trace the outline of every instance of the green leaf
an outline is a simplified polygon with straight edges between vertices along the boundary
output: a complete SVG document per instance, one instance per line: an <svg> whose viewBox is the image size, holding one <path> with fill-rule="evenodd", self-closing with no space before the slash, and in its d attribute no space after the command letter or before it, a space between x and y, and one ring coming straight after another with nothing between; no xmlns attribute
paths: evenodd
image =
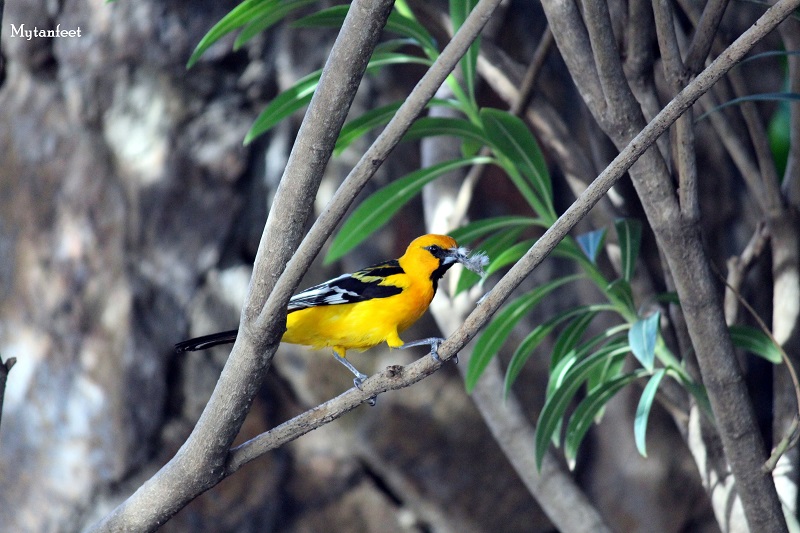
<svg viewBox="0 0 800 533"><path fill-rule="evenodd" d="M800 100L800 93L786 92L780 93L769 93L755 94L736 98L715 107L699 116L694 122L698 122L706 118L711 114L729 106L736 105L744 102L759 101L790 102Z"/></svg>
<svg viewBox="0 0 800 533"><path fill-rule="evenodd" d="M800 55L800 50L793 50L789 51L783 50L772 50L752 55L745 58L740 61L736 66L737 68L746 63L753 60L772 57L777 56L782 57L796 55Z"/></svg>
<svg viewBox="0 0 800 533"><path fill-rule="evenodd" d="M475 249L486 254L490 259L499 254L510 246L516 241L522 231L522 227L512 227L512 228L501 230L494 235L486 239ZM481 280L481 276L465 268L460 270L460 275L456 285L455 294L458 294L470 288Z"/></svg>
<svg viewBox="0 0 800 533"><path fill-rule="evenodd" d="M558 386L547 400L540 414L537 424L535 440L535 451L537 467L541 469L541 464L549 443L566 412L567 408L577 392L588 376L597 366L605 365L608 358L613 359L625 358L629 350L627 346L616 346L613 348L603 349L576 363L566 371Z"/></svg>
<svg viewBox="0 0 800 533"><path fill-rule="evenodd" d="M412 39L416 41L431 59L438 57L438 48L435 40L425 28L419 22L412 18L403 14L397 10L393 10L390 14L385 27L385 31L396 33Z"/></svg>
<svg viewBox="0 0 800 533"><path fill-rule="evenodd" d="M538 200L546 206L545 212L538 212L539 215L554 215L552 204L552 187L547 166L538 144L528 128L522 120L507 112L496 109L484 108L479 112L484 128L493 148L509 159L514 166L528 181L533 188Z"/></svg>
<svg viewBox="0 0 800 533"><path fill-rule="evenodd" d="M334 150L334 155L339 156L351 144L356 140L375 128L387 124L404 102L398 101L373 109L346 123L341 131L336 143ZM457 108L458 104L454 101L435 98L429 102L429 106L440 106L453 108Z"/></svg>
<svg viewBox="0 0 800 533"><path fill-rule="evenodd" d="M647 318L639 320L632 325L629 331L629 343L632 352L637 359L644 368L652 372L654 367L655 349L656 341L659 330L660 320L660 312L657 312Z"/></svg>
<svg viewBox="0 0 800 533"><path fill-rule="evenodd" d="M457 118L433 117L421 117L414 122L402 139L405 141L410 141L428 137L446 135L456 137L463 139L470 139L482 143L486 141L484 133L482 129L466 120Z"/></svg>
<svg viewBox="0 0 800 533"><path fill-rule="evenodd" d="M349 10L349 5L345 4L329 7L303 17L291 23L291 27L300 28L321 28L319 27L336 28L341 27Z"/></svg>
<svg viewBox="0 0 800 533"><path fill-rule="evenodd" d="M292 12L306 5L317 2L319 0L283 0L271 10L262 14L251 21L242 31L237 37L234 44L234 50L237 50L256 35L262 32L280 21Z"/></svg>
<svg viewBox="0 0 800 533"><path fill-rule="evenodd" d="M529 292L519 297L496 314L494 318L477 341L469 362L465 379L467 391L471 392L486 367L505 342L516 324L545 297L557 288L571 281L577 280L579 276L572 275L560 278L540 286Z"/></svg>
<svg viewBox="0 0 800 533"><path fill-rule="evenodd" d="M191 56L187 64L187 69L193 66L207 49L224 36L233 31L249 23L255 19L265 14L272 12L278 8L279 4L278 0L245 0L233 9L208 31L198 44Z"/></svg>
<svg viewBox="0 0 800 533"><path fill-rule="evenodd" d="M517 262L532 247L535 242L535 239L529 239L515 244L504 250L495 257L491 257L490 263L486 268L486 277L509 265Z"/></svg>
<svg viewBox="0 0 800 533"><path fill-rule="evenodd" d="M632 290L630 283L624 279L619 278L607 285L605 291L611 300L624 306L631 314L635 315L635 305L633 297Z"/></svg>
<svg viewBox="0 0 800 533"><path fill-rule="evenodd" d="M576 239L582 250L593 264L596 264L596 259L598 254L604 243L606 232L607 231L603 228L579 235Z"/></svg>
<svg viewBox="0 0 800 533"><path fill-rule="evenodd" d="M768 135L770 150L774 159L778 176L784 176L791 147L791 108L789 104L785 103L781 103L776 108L769 122L768 129Z"/></svg>
<svg viewBox="0 0 800 533"><path fill-rule="evenodd" d="M464 166L488 163L493 160L487 156L447 161L427 168L420 169L394 181L371 195L366 199L355 209L342 226L333 241L324 262L329 263L339 259L369 236L373 232L387 222L428 183L442 175Z"/></svg>
<svg viewBox="0 0 800 533"><path fill-rule="evenodd" d="M438 54L434 39L431 36L419 22L402 14L394 9L390 14L386 24L385 30L411 39L425 51L429 54L433 52L436 56ZM337 28L342 25L349 9L349 5L341 5L328 8L302 18L294 22L291 26L298 27L330 27Z"/></svg>
<svg viewBox="0 0 800 533"><path fill-rule="evenodd" d="M615 224L619 242L621 258L622 278L629 282L632 280L641 243L642 225L637 219L618 219Z"/></svg>
<svg viewBox="0 0 800 533"><path fill-rule="evenodd" d="M643 457L647 457L646 448L646 431L649 418L649 414L659 386L662 379L666 373L666 369L659 369L650 379L644 389L637 407L634 424L634 433L636 445L639 452Z"/></svg>
<svg viewBox="0 0 800 533"><path fill-rule="evenodd" d="M259 115L250 130L245 136L244 144L248 144L259 136L268 131L284 119L303 107L308 105L319 82L322 71L318 70L298 80L295 85L276 96Z"/></svg>
<svg viewBox="0 0 800 533"><path fill-rule="evenodd" d="M741 325L734 325L729 327L730 336L734 346L752 353L761 357L775 364L780 364L783 362L781 352L769 336L759 329L753 327Z"/></svg>
<svg viewBox="0 0 800 533"><path fill-rule="evenodd" d="M579 315L569 323L559 335L553 347L551 359L554 362L561 360L567 353L575 349L586 330L596 315L598 314L599 310L591 310Z"/></svg>
<svg viewBox="0 0 800 533"><path fill-rule="evenodd" d="M574 463L580 445L588 430L602 411L610 399L625 386L642 376L642 370L627 374L615 378L605 383L593 391L582 400L571 417L567 427L565 443L565 457L569 463Z"/></svg>
<svg viewBox="0 0 800 533"><path fill-rule="evenodd" d="M261 135L268 131L282 120L309 103L318 84L322 71L318 70L302 78L292 87L281 93L269 103L257 118L250 130L245 137L244 143L248 144ZM430 61L418 57L392 53L375 53L368 64L368 70L394 64L409 63L418 63L429 65Z"/></svg>
<svg viewBox="0 0 800 533"><path fill-rule="evenodd" d="M498 216L475 221L454 230L449 234L461 245L470 244L480 238L496 231L511 228L524 228L536 224L536 219L530 217L520 216Z"/></svg>
<svg viewBox="0 0 800 533"><path fill-rule="evenodd" d="M671 291L658 294L655 299L658 302L667 304L671 304L675 305L680 306L680 301L676 291Z"/></svg>
<svg viewBox="0 0 800 533"><path fill-rule="evenodd" d="M388 123L403 103L401 102L395 102L373 109L346 123L342 129L336 142L334 150L334 155L338 156L351 144L356 140L375 128Z"/></svg>
<svg viewBox="0 0 800 533"><path fill-rule="evenodd" d="M428 59L408 54L400 53L382 52L376 51L373 55L367 67L367 72L373 74L383 67L400 64L417 64L429 67L432 65L432 61Z"/></svg>
<svg viewBox="0 0 800 533"><path fill-rule="evenodd" d="M505 378L504 391L505 395L507 395L525 364L535 350L554 328L573 317L589 312L599 311L613 309L608 306L583 306L567 310L560 313L535 327L523 340L519 345L512 356L507 369ZM551 360L551 369L556 365ZM603 339L599 338L595 342L599 342Z"/></svg>
<svg viewBox="0 0 800 533"><path fill-rule="evenodd" d="M626 337L620 335L630 327L626 324L621 324L610 328L594 336L564 355L558 360L551 360L551 363L546 394L546 398L550 398L555 391L563 384L569 371L574 365L588 357L600 354L610 354L624 348L627 354L630 350ZM598 365L585 376L589 390L604 380L597 377L612 375L607 371L618 363L607 357L604 364Z"/></svg>
<svg viewBox="0 0 800 533"><path fill-rule="evenodd" d="M480 36L472 44L460 61L462 72L466 87L466 92L473 103L475 100L475 89L477 58L478 58L480 43ZM477 3L477 0L450 0L449 5L450 16L452 21L454 34L462 25L471 11Z"/></svg>

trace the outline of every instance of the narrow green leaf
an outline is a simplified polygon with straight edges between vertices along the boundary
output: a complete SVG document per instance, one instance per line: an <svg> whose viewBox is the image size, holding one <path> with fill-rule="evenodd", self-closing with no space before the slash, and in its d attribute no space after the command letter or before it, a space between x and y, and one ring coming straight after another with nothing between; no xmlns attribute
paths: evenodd
<svg viewBox="0 0 800 533"><path fill-rule="evenodd" d="M516 324L545 297L557 288L579 277L574 275L559 278L540 286L529 292L519 297L496 314L494 318L486 328L477 341L469 362L465 379L467 391L471 392L486 367L505 342Z"/></svg>
<svg viewBox="0 0 800 533"><path fill-rule="evenodd" d="M419 22L402 14L394 9L390 14L385 27L386 31L406 37L412 40L428 54L433 53L438 56L435 42L432 37ZM349 10L349 5L340 5L324 9L295 21L291 26L298 27L328 27L337 28L341 26Z"/></svg>
<svg viewBox="0 0 800 533"><path fill-rule="evenodd" d="M623 349L630 351L626 338L620 334L630 328L627 324L621 324L601 332L565 354L558 360L552 359L551 363L546 394L546 398L550 398L557 389L563 385L572 366L590 356L599 356L615 353L617 349ZM606 356L605 364L597 365L585 376L586 381L595 379L594 386L602 381L596 381L596 377L605 375L607 370L617 363Z"/></svg>
<svg viewBox="0 0 800 533"><path fill-rule="evenodd" d="M596 259L598 254L604 243L606 232L605 228L600 229L579 235L576 239L582 250L593 264L596 264Z"/></svg>
<svg viewBox="0 0 800 533"><path fill-rule="evenodd" d="M782 359L781 352L768 335L759 329L753 327L741 325L734 325L729 327L732 342L737 347L759 356L775 364L782 364Z"/></svg>
<svg viewBox="0 0 800 533"><path fill-rule="evenodd" d="M626 219L618 219L615 224L619 242L621 258L622 278L628 282L632 280L640 248L641 242L642 227L641 222L635 219L624 218Z"/></svg>
<svg viewBox="0 0 800 533"><path fill-rule="evenodd" d="M305 106L309 103L318 84L321 73L321 69L302 78L292 87L281 93L269 103L257 118L250 130L245 137L244 143L248 144L268 131L282 120ZM430 66L430 60L404 54L386 53L375 53L369 63L367 69L374 69L389 65L407 63L418 63Z"/></svg>
<svg viewBox="0 0 800 533"><path fill-rule="evenodd" d="M486 142L485 135L482 129L466 120L457 118L433 117L421 117L414 122L402 139L405 141L410 141L435 136L447 135L464 139L470 139L482 143Z"/></svg>
<svg viewBox="0 0 800 533"><path fill-rule="evenodd" d="M334 151L334 155L338 156L349 146L356 140L372 130L388 123L404 102L398 101L373 109L346 123L341 131L336 143ZM453 108L458 108L456 101L434 98L429 102L429 106L439 106Z"/></svg>
<svg viewBox="0 0 800 533"><path fill-rule="evenodd" d="M609 299L625 307L631 314L635 315L636 313L632 290L630 283L624 279L620 278L608 284L605 290Z"/></svg>
<svg viewBox="0 0 800 533"><path fill-rule="evenodd" d="M535 327L523 340L516 349L508 365L505 378L504 393L507 395L525 364L538 346L557 326L573 317L589 312L597 312L614 309L608 306L592 306L582 306L561 312ZM558 363L551 360L551 370ZM598 336L594 342L600 342L604 339ZM549 374L553 376L554 372Z"/></svg>
<svg viewBox="0 0 800 533"><path fill-rule="evenodd" d="M676 291L671 291L658 294L655 299L657 302L676 305L680 306L680 301Z"/></svg>
<svg viewBox="0 0 800 533"><path fill-rule="evenodd" d="M636 445L639 452L643 457L647 457L646 448L646 431L649 418L649 414L659 386L662 379L666 373L666 369L659 369L650 379L644 389L637 407L634 424L634 433Z"/></svg>
<svg viewBox="0 0 800 533"><path fill-rule="evenodd" d="M332 28L336 28L341 27L349 10L349 4L344 4L327 8L305 16L291 23L291 27L300 28L319 28L323 27Z"/></svg>
<svg viewBox="0 0 800 533"><path fill-rule="evenodd" d="M515 263L528 252L535 242L535 239L528 239L515 244L502 251L495 257L491 257L490 263L486 268L486 277L509 265Z"/></svg>
<svg viewBox="0 0 800 533"><path fill-rule="evenodd" d="M769 51L760 53L749 56L741 60L736 66L737 68L746 63L753 60L772 57L777 56L782 57L796 55L800 55L800 50L793 50L789 51L783 50L773 50Z"/></svg>
<svg viewBox="0 0 800 533"><path fill-rule="evenodd" d="M480 43L480 36L472 44L460 61L462 72L466 87L466 91L471 101L475 102L475 89L477 58L478 58ZM477 0L450 0L449 5L450 16L452 21L454 34L462 25L471 11L477 3Z"/></svg>
<svg viewBox="0 0 800 533"><path fill-rule="evenodd" d="M306 5L317 2L319 0L283 0L276 5L274 9L260 15L247 24L237 37L234 44L234 50L238 49L255 36L277 23L291 13Z"/></svg>
<svg viewBox="0 0 800 533"><path fill-rule="evenodd" d="M367 67L367 73L374 74L383 67L388 66L402 64L417 64L429 67L432 65L432 61L429 59L403 53L382 52L376 51L373 55Z"/></svg>
<svg viewBox="0 0 800 533"><path fill-rule="evenodd" d="M342 226L333 241L324 262L329 263L340 258L360 243L373 232L387 222L428 183L442 175L461 167L482 163L489 163L493 159L486 157L471 158L448 161L426 168L420 169L394 181L371 195L366 199L355 209Z"/></svg>
<svg viewBox="0 0 800 533"><path fill-rule="evenodd" d="M309 103L319 82L322 71L318 70L298 80L295 85L276 96L259 115L250 130L245 136L244 144L248 144L289 116Z"/></svg>
<svg viewBox="0 0 800 533"><path fill-rule="evenodd" d="M472 243L478 239L496 231L511 228L524 228L536 224L536 219L524 216L498 216L471 222L449 233L460 245L467 245Z"/></svg>
<svg viewBox="0 0 800 533"><path fill-rule="evenodd" d="M776 108L772 116L769 121L767 132L769 141L769 145L776 167L779 176L783 176L785 172L792 143L791 134L791 106L786 103L780 103Z"/></svg>
<svg viewBox="0 0 800 533"><path fill-rule="evenodd" d="M584 398L577 407L571 417L567 427L565 442L565 457L569 463L574 463L580 445L588 430L602 411L610 399L625 386L640 377L643 371L626 374L618 377L603 384Z"/></svg>
<svg viewBox="0 0 800 533"><path fill-rule="evenodd" d="M199 59L205 51L221 38L231 32L247 24L266 13L273 11L278 7L278 0L245 0L234 8L209 30L196 47L187 64L187 69L192 67Z"/></svg>
<svg viewBox="0 0 800 533"><path fill-rule="evenodd" d="M639 320L632 325L629 331L629 340L631 351L644 368L652 372L654 368L655 346L660 324L660 312L657 312L647 318Z"/></svg>
<svg viewBox="0 0 800 533"><path fill-rule="evenodd" d="M547 166L538 144L528 128L522 120L507 112L490 108L483 108L480 112L480 116L487 135L493 147L509 159L529 181L541 201L552 209L552 187ZM547 212L538 215L551 214Z"/></svg>
<svg viewBox="0 0 800 533"><path fill-rule="evenodd" d="M438 57L438 48L435 40L425 28L416 20L403 14L397 10L393 10L390 14L384 30L408 37L416 41L431 59Z"/></svg>
<svg viewBox="0 0 800 533"><path fill-rule="evenodd" d="M561 331L554 344L551 359L555 362L560 360L569 352L575 349L586 330L599 311L595 310L590 310L578 316L574 319Z"/></svg>
<svg viewBox="0 0 800 533"><path fill-rule="evenodd" d="M796 101L800 100L800 93L786 92L780 93L769 93L755 94L736 98L715 107L699 116L694 122L699 122L706 118L712 113L717 112L724 108L745 102L756 101L765 101L788 102Z"/></svg>
<svg viewBox="0 0 800 533"><path fill-rule="evenodd" d="M336 142L334 150L334 155L338 156L351 144L356 140L375 128L388 123L403 103L401 102L395 102L373 109L346 123L342 129Z"/></svg>
<svg viewBox="0 0 800 533"><path fill-rule="evenodd" d="M535 440L535 451L537 467L541 469L541 463L550 441L565 414L568 407L578 390L595 367L606 364L606 358L614 359L623 358L627 355L629 349L625 346L618 346L611 351L601 350L578 362L572 366L565 372L564 377L559 386L553 391L551 396L547 399L538 419Z"/></svg>

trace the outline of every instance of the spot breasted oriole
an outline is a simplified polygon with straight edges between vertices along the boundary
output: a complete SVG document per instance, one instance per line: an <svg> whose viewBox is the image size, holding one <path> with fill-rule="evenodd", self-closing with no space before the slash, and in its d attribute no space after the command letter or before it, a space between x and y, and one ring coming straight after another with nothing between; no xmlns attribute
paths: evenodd
<svg viewBox="0 0 800 533"><path fill-rule="evenodd" d="M449 236L430 234L419 237L410 243L402 257L373 265L350 274L345 274L305 290L292 297L288 303L286 329L281 340L288 343L310 346L315 349L330 347L336 359L355 375L354 384L359 388L366 375L358 371L345 357L346 351L352 349L363 351L384 342L391 348L407 348L413 346L430 345L432 357L438 360L437 349L443 338L429 338L404 344L398 335L417 321L426 311L436 292L438 282L449 268L459 262L470 270L481 273L489 258L481 253L469 257L469 250L458 246L455 240ZM177 352L200 350L235 341L238 330L230 330L187 340L174 345Z"/></svg>

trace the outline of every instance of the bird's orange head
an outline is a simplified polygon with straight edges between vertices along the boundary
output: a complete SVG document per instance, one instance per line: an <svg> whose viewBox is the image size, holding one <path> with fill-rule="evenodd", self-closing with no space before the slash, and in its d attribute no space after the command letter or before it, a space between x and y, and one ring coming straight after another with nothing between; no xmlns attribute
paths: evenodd
<svg viewBox="0 0 800 533"><path fill-rule="evenodd" d="M407 272L413 271L437 282L454 263L462 263L467 268L476 272L481 273L489 259L483 254L479 254L469 257L469 250L458 246L457 242L451 237L445 235L429 234L417 238L409 244L404 255L398 260L402 268Z"/></svg>

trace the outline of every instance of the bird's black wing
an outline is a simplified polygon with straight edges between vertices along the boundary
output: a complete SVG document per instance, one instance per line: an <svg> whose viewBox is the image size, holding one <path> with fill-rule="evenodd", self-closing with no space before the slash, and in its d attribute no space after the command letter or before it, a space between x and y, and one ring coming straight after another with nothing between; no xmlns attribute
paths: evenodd
<svg viewBox="0 0 800 533"><path fill-rule="evenodd" d="M391 260L371 266L350 274L345 274L318 285L309 288L299 293L291 298L288 305L288 312L312 307L353 303L378 298L385 298L402 292L402 288L388 284L381 284L388 276L405 273L396 260Z"/></svg>

